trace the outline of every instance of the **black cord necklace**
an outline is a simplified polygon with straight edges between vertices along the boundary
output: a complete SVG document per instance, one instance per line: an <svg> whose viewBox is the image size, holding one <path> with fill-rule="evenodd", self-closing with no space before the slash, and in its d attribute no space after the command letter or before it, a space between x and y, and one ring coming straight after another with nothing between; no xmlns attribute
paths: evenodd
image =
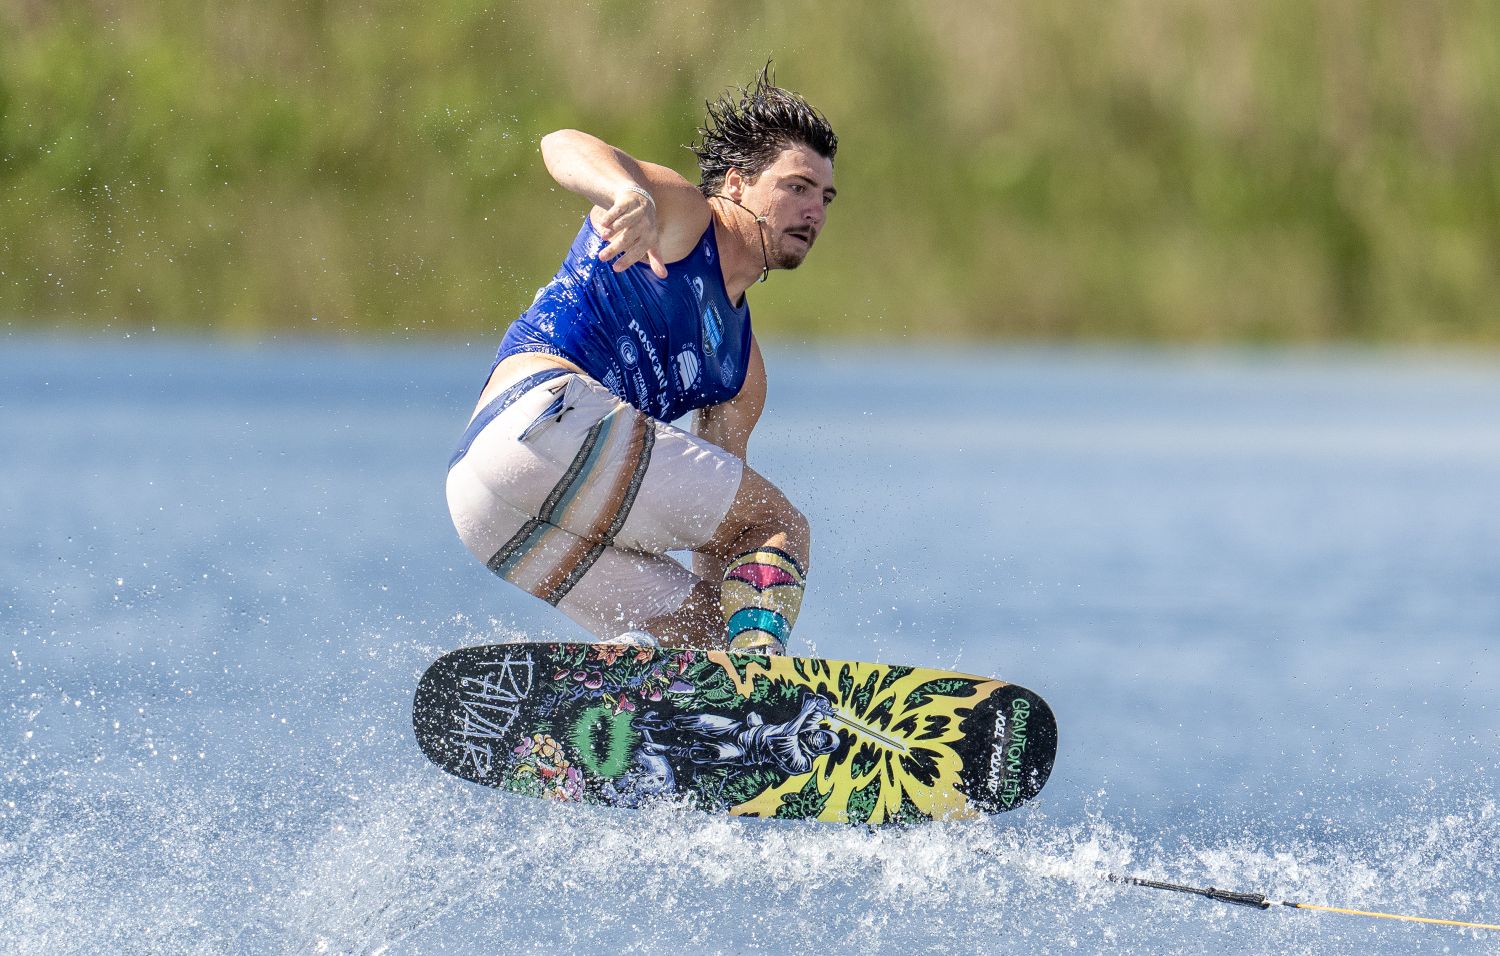
<svg viewBox="0 0 1500 956"><path fill-rule="evenodd" d="M765 216L756 214L745 205L724 194L714 194L713 198L725 199L742 209L754 217L761 243L763 256L763 271L758 281L763 283L767 280L769 271L769 261L766 241L764 233Z"/></svg>

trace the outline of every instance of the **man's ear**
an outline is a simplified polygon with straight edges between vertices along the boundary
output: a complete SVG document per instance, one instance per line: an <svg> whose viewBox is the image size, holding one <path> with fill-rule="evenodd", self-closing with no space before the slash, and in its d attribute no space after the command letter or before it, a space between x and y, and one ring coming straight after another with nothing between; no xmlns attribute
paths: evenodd
<svg viewBox="0 0 1500 956"><path fill-rule="evenodd" d="M749 180L744 171L737 168L731 168L726 172L721 191L729 198L737 202L743 202L745 188L749 185Z"/></svg>

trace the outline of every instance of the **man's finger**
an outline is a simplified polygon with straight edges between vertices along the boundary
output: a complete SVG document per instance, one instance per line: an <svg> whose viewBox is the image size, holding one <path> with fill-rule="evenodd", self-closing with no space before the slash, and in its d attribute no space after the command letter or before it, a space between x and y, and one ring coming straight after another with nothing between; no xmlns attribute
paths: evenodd
<svg viewBox="0 0 1500 956"><path fill-rule="evenodd" d="M624 230L613 236L601 249L598 255L600 259L609 260L633 250L642 244L645 239L635 231L631 230ZM640 255L634 257L639 260Z"/></svg>
<svg viewBox="0 0 1500 956"><path fill-rule="evenodd" d="M613 261L612 266L615 272L621 272L643 259L645 250L639 248L640 244L638 240L631 243L623 249L620 255Z"/></svg>
<svg viewBox="0 0 1500 956"><path fill-rule="evenodd" d="M647 249L647 259L650 265L652 271L659 279L667 279L667 270L665 265L660 256L658 250L654 247Z"/></svg>
<svg viewBox="0 0 1500 956"><path fill-rule="evenodd" d="M612 231L616 228L619 221L627 211L625 208L618 204L608 208L600 218L598 226L601 232L608 231Z"/></svg>

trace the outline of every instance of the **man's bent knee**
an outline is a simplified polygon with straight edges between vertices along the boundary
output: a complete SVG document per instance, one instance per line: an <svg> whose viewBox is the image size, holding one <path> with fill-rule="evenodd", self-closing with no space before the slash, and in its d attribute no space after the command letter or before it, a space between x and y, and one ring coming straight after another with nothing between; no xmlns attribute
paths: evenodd
<svg viewBox="0 0 1500 956"><path fill-rule="evenodd" d="M731 558L743 551L749 540L756 544L770 543L773 538L778 538L777 545L796 554L799 560L805 561L810 535L810 526L804 515L769 481L747 466L738 492L719 529L702 550L723 558Z"/></svg>

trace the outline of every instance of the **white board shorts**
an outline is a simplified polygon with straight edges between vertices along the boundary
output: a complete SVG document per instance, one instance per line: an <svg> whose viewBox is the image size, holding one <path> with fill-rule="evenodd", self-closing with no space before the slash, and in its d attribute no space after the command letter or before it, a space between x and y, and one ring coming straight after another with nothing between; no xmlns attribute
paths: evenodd
<svg viewBox="0 0 1500 956"><path fill-rule="evenodd" d="M445 489L451 516L463 544L498 576L556 607L594 635L606 639L678 610L700 578L665 552L697 549L710 540L725 518L739 488L745 464L728 451L640 412L585 375L550 369L513 384L475 414L450 465Z"/></svg>

